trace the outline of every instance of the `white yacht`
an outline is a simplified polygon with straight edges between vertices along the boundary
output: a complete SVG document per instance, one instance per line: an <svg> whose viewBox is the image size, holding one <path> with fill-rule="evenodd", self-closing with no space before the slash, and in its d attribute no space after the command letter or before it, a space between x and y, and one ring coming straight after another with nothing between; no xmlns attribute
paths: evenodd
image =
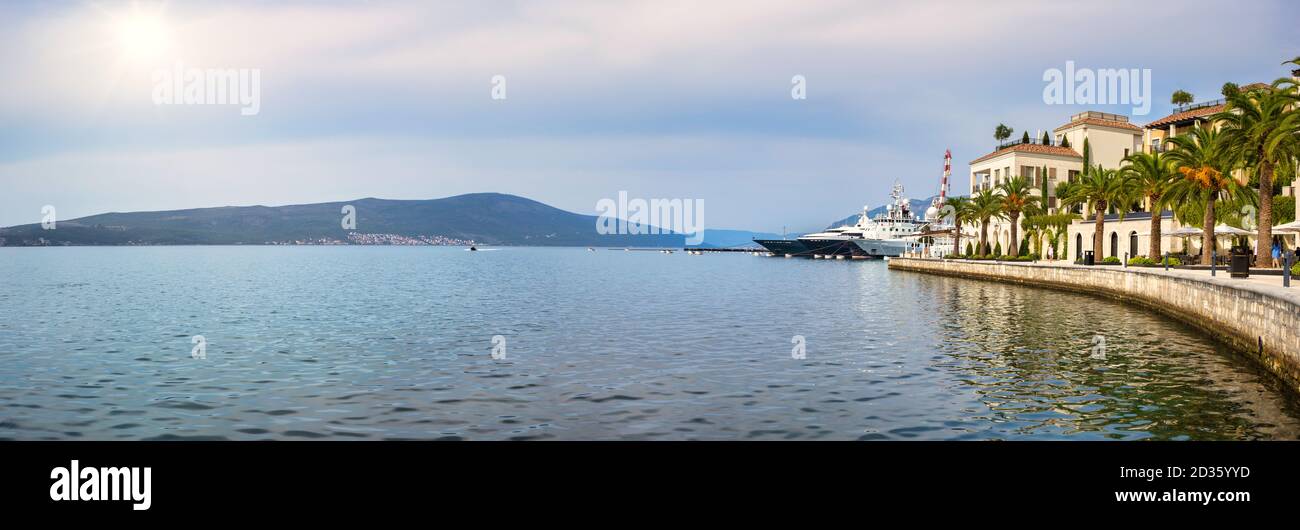
<svg viewBox="0 0 1300 530"><path fill-rule="evenodd" d="M843 255L868 258L895 257L916 249L919 243L909 241L908 237L917 234L925 224L924 220L918 218L911 212L909 202L903 195L903 185L895 183L891 192L891 203L886 206L886 211L872 219L868 215L866 206L856 225L836 227L819 233L804 235L798 239L811 255Z"/></svg>

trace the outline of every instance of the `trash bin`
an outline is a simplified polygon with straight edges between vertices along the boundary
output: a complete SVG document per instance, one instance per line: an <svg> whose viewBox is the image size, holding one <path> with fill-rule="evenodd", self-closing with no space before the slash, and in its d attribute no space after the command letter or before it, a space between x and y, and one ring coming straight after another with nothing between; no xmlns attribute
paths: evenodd
<svg viewBox="0 0 1300 530"><path fill-rule="evenodd" d="M1249 275L1250 262L1252 255L1244 252L1235 252L1231 255L1230 264L1230 275L1234 278L1247 278Z"/></svg>
<svg viewBox="0 0 1300 530"><path fill-rule="evenodd" d="M1084 251L1084 258L1083 263L1087 266L1091 266L1095 265L1095 259L1094 252L1089 250L1090 251Z"/></svg>

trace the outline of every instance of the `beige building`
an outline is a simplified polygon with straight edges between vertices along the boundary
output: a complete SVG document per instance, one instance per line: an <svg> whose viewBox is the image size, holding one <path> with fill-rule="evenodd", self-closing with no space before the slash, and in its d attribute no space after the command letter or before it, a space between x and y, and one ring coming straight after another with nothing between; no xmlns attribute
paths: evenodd
<svg viewBox="0 0 1300 530"><path fill-rule="evenodd" d="M974 194L983 189L992 189L1014 177L1024 177L1039 197L1045 196L1041 203L1049 213L1058 213L1059 205L1056 189L1059 183L1075 180L1083 170L1082 150L1085 140L1090 148L1093 163L1109 168L1119 167L1122 159L1132 153L1142 149L1143 129L1130 123L1126 116L1092 111L1072 115L1068 123L1054 129L1051 143L1045 146L1041 140L1031 140L1029 144L1019 140L1001 146L993 152L976 159L970 163L970 193ZM1001 245L1004 253L1014 253L1020 242L1010 242L1010 221L996 218L989 224L989 246ZM1071 227L1070 238L1074 237L1075 227ZM1072 255L1074 245L1072 239L1070 245Z"/></svg>
<svg viewBox="0 0 1300 530"><path fill-rule="evenodd" d="M1071 116L1069 122L1055 129L1049 146L1036 139L1026 144L1020 140L1004 144L994 151L970 162L970 191L972 195L983 189L992 189L1014 176L1024 176L1040 196L1046 189L1046 199L1041 202L1050 213L1060 213L1056 185L1076 179L1083 169L1082 150L1086 139L1091 151L1091 163L1110 169L1121 168L1123 159L1133 153L1164 151L1167 139L1187 133L1197 126L1219 126L1209 119L1226 108L1223 99L1180 107L1169 115L1155 120L1142 127L1132 124L1126 116L1088 110ZM1105 217L1101 256L1096 257L1098 261L1113 256L1121 259L1150 254L1151 205L1145 200L1125 210L1122 221L1114 207ZM1083 218L1069 225L1067 237L1068 252L1061 259L1077 259L1094 247L1095 215L1088 204L1074 208ZM1010 242L1010 223L1006 220L992 220L989 226L989 246L1001 244L1004 253L1013 253L1019 244ZM1162 235L1161 250L1173 253L1199 254L1200 241L1198 237L1186 238ZM1181 227L1168 210L1161 214L1161 233L1166 234ZM1240 87L1246 89L1267 85L1256 83ZM978 223L974 224L972 237L978 238ZM1234 177L1243 182L1246 176L1239 172ZM1293 194L1293 188L1287 188L1283 194Z"/></svg>

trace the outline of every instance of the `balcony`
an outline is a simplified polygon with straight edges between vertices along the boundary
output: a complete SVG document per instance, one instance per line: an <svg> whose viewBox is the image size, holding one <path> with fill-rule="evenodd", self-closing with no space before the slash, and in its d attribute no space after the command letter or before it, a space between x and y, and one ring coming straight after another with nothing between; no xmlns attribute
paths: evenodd
<svg viewBox="0 0 1300 530"><path fill-rule="evenodd" d="M1043 142L1041 138L1037 139L1031 138L1028 142L1024 141L1023 137L1012 140L1005 140L998 144L997 148L994 150L998 150L1013 146L1026 144L1031 145L1038 145L1055 146L1059 145L1055 141L1050 139L1045 143Z"/></svg>
<svg viewBox="0 0 1300 530"><path fill-rule="evenodd" d="M1223 98L1219 99L1177 106L1174 112L1179 113L1204 108L1225 104L1226 100Z"/></svg>

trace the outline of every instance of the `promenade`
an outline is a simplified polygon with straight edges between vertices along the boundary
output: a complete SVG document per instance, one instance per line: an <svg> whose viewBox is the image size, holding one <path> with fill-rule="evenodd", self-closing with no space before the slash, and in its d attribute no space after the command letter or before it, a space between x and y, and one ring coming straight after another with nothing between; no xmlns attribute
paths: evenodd
<svg viewBox="0 0 1300 530"><path fill-rule="evenodd" d="M889 269L1008 282L1031 286L1061 289L1105 296L1151 308L1200 328L1259 362L1262 367L1281 378L1293 391L1300 392L1300 280L1288 288L1282 286L1282 276L1256 275L1244 279L1231 277L1225 269L1212 276L1209 270L1165 269L1161 267L1125 267L1117 265L1083 266L1068 262L1011 262L909 258L891 258Z"/></svg>

